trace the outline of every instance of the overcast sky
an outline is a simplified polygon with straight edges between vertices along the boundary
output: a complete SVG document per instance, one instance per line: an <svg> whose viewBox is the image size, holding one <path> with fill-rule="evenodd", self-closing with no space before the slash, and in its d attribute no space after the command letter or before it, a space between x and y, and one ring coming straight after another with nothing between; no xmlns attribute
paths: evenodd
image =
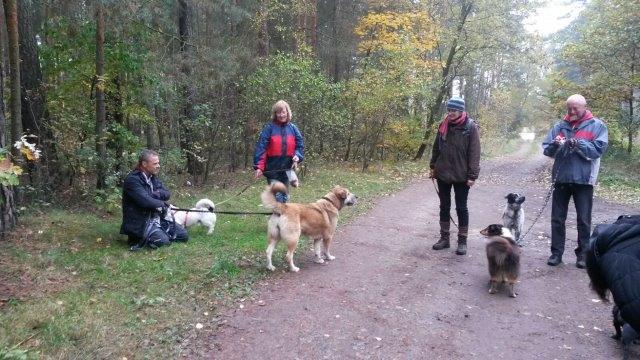
<svg viewBox="0 0 640 360"><path fill-rule="evenodd" d="M541 6L535 14L528 18L525 22L525 27L528 31L537 33L542 36L546 36L559 30L567 26L571 21L575 19L584 6L584 1L566 0L548 0L545 5Z"/></svg>

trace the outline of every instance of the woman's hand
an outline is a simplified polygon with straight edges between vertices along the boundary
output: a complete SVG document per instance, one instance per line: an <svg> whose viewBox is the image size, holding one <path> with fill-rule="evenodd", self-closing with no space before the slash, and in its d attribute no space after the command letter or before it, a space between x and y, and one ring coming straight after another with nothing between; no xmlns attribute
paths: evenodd
<svg viewBox="0 0 640 360"><path fill-rule="evenodd" d="M475 183L475 180L467 180L466 184L468 187L472 187Z"/></svg>
<svg viewBox="0 0 640 360"><path fill-rule="evenodd" d="M260 169L256 169L255 173L255 177L256 179L260 178L263 174L262 170Z"/></svg>

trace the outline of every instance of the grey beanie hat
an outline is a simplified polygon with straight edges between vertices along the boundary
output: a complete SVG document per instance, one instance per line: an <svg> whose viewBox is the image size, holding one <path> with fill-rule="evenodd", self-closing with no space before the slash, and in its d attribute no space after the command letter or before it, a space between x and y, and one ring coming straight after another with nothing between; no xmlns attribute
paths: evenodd
<svg viewBox="0 0 640 360"><path fill-rule="evenodd" d="M465 111L465 100L459 97L453 97L447 101L446 106L447 109L453 109L459 111Z"/></svg>

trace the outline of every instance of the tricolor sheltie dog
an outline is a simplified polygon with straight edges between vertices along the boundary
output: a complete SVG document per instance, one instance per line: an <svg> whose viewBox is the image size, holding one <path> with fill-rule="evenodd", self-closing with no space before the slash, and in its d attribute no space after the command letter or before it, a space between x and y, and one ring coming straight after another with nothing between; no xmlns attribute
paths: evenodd
<svg viewBox="0 0 640 360"><path fill-rule="evenodd" d="M486 252L488 261L488 266L490 277L490 285L489 294L497 293L498 287L501 283L508 283L509 296L514 298L518 295L515 291L514 286L518 278L520 269L520 250L515 242L511 233L507 228L499 224L492 224L479 232L487 238Z"/></svg>

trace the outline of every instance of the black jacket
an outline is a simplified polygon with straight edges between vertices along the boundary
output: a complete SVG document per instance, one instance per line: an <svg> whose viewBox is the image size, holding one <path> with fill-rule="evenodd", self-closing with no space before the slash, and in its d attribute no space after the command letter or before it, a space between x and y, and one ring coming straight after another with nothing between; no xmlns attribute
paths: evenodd
<svg viewBox="0 0 640 360"><path fill-rule="evenodd" d="M429 168L434 170L434 174L437 179L449 183L462 183L468 180L477 180L480 170L480 157L481 153L479 133L477 126L471 118L467 118L464 123L457 126L450 126L445 139L438 132L434 140Z"/></svg>
<svg viewBox="0 0 640 360"><path fill-rule="evenodd" d="M150 185L146 182L142 171L137 169L130 172L124 180L122 196L122 208L123 218L120 233L132 236L138 239L142 239L144 235L144 231L153 214L160 208L165 207L165 201L169 200L171 194L156 176L151 176L150 180L153 186L153 192Z"/></svg>
<svg viewBox="0 0 640 360"><path fill-rule="evenodd" d="M598 225L593 232L589 249L595 256L597 265L601 276L611 292L615 303L620 309L622 318L640 333L640 215L622 216L613 224Z"/></svg>

